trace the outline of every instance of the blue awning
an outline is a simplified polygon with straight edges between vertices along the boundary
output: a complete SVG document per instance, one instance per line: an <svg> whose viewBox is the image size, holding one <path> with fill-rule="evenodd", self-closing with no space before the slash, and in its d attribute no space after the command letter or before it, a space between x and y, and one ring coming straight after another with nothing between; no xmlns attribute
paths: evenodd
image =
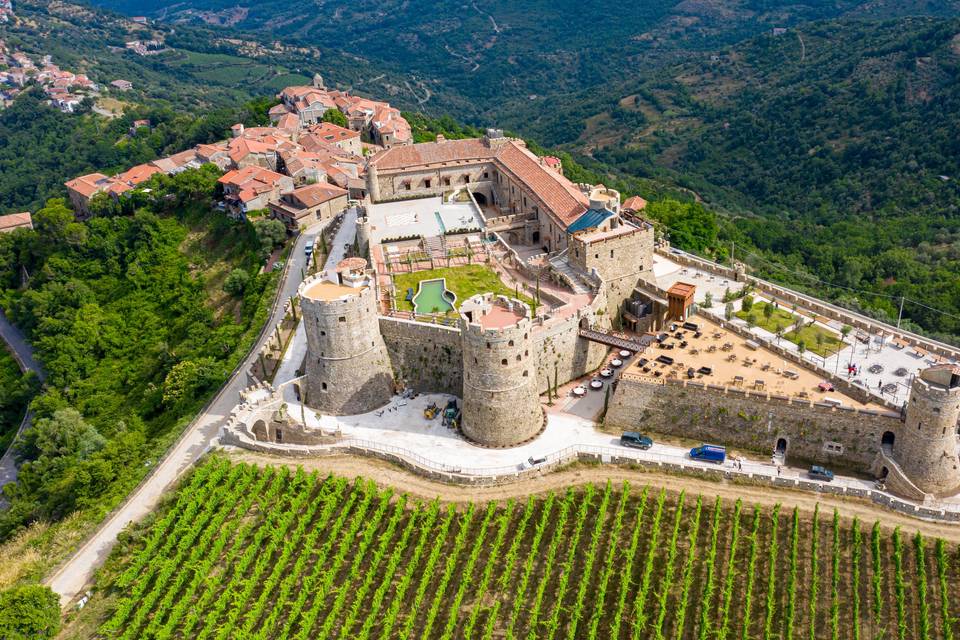
<svg viewBox="0 0 960 640"><path fill-rule="evenodd" d="M571 234L583 230L595 228L599 226L609 218L615 215L612 211L605 209L589 209L568 226L566 231Z"/></svg>

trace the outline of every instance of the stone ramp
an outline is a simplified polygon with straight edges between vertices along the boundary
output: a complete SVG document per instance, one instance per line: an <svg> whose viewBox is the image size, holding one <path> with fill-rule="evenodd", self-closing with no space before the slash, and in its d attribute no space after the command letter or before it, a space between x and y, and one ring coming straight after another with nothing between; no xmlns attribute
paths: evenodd
<svg viewBox="0 0 960 640"><path fill-rule="evenodd" d="M576 294L585 294L590 293L591 289L584 285L580 276L569 264L564 254L551 258L549 261L554 270L561 274L562 279L571 287Z"/></svg>

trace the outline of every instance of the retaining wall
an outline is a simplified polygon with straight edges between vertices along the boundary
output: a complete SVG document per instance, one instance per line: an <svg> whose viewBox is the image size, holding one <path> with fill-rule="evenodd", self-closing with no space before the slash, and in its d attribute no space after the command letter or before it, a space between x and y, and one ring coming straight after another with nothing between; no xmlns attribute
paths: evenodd
<svg viewBox="0 0 960 640"><path fill-rule="evenodd" d="M882 435L887 431L899 432L902 424L898 415L838 407L763 393L681 380L645 380L638 376L626 376L619 380L606 417L606 424L625 429L651 431L738 447L768 455L772 454L779 438L786 439L788 460L822 463L837 469L847 468L868 474L880 451Z"/></svg>

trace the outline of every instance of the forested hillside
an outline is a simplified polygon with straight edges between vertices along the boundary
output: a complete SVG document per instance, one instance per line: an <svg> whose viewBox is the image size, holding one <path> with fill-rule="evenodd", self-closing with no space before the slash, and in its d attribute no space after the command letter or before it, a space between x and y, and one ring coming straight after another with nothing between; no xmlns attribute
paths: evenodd
<svg viewBox="0 0 960 640"><path fill-rule="evenodd" d="M630 81L603 95L580 94L559 101L554 112L517 111L512 120L543 142L570 150L599 175L629 176L650 184L671 184L685 188L711 208L728 215L721 218L720 242L739 245L739 255L764 275L896 321L904 297L904 318L946 339L960 334L960 155L960 19L913 19L883 22L835 21L812 24L777 35L767 34L731 48Z"/></svg>
<svg viewBox="0 0 960 640"><path fill-rule="evenodd" d="M256 227L247 221L230 221L224 214L211 212L210 199L220 172L211 165L172 177L154 176L134 215L96 218L79 224L62 200L52 199L34 215L35 230L0 235L0 286L7 315L26 333L48 375L45 388L33 402L35 425L16 446L24 460L18 482L5 488L12 507L0 514L0 540L22 524L38 520L57 520L79 508L95 521L134 485L249 348L265 317L277 279L277 272L257 275L264 255ZM226 276L238 268L250 275L243 291L224 292ZM30 277L26 287L21 287L23 275Z"/></svg>
<svg viewBox="0 0 960 640"><path fill-rule="evenodd" d="M188 4L169 0L98 0L94 3L129 14L150 14L170 22L209 25L222 31L249 30L305 46L329 46L386 70L388 78L369 76L369 87L397 95L395 101L407 107L420 106L435 116L446 112L479 124L490 124L523 103L544 111L553 110L553 100L587 87L604 94L610 84L769 30L808 21L851 15L942 15L958 10L956 0L902 1L818 0L654 0L629 4L608 0L584 3L571 0L469 0L327 0L308 6L276 0L196 0Z"/></svg>

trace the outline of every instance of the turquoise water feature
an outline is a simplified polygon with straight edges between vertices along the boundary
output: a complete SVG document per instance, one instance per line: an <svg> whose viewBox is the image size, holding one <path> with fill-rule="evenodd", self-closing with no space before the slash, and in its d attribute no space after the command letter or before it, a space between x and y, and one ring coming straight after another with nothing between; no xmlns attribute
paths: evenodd
<svg viewBox="0 0 960 640"><path fill-rule="evenodd" d="M456 297L452 292L446 289L444 278L429 280L419 282L419 289L413 300L416 315L422 315L436 313L445 313L453 310Z"/></svg>

